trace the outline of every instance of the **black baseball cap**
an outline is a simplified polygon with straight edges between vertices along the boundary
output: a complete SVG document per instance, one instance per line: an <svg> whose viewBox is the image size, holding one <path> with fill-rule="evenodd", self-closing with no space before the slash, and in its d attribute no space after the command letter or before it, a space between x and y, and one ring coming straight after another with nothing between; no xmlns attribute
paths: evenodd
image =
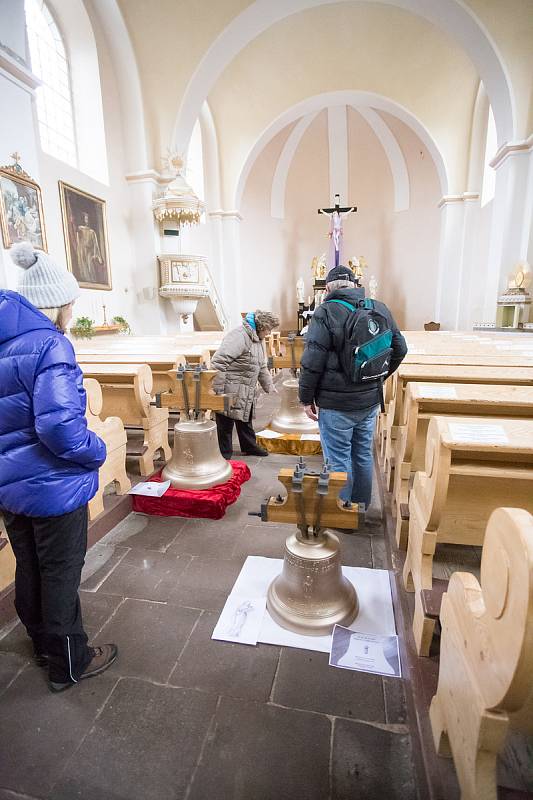
<svg viewBox="0 0 533 800"><path fill-rule="evenodd" d="M356 280L353 272L347 267L340 265L339 266L333 267L328 273L326 277L326 283L330 283L334 281L341 280L348 280L355 284Z"/></svg>

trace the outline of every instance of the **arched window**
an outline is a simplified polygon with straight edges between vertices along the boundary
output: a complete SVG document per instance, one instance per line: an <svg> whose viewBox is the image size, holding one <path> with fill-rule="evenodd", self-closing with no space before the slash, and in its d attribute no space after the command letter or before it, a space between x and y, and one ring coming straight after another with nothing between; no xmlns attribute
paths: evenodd
<svg viewBox="0 0 533 800"><path fill-rule="evenodd" d="M496 174L494 168L490 167L490 162L495 155L497 150L497 132L492 108L489 104L488 115L483 177L481 197L481 206L485 205L493 199L495 194L495 188Z"/></svg>
<svg viewBox="0 0 533 800"><path fill-rule="evenodd" d="M200 200L204 201L205 197L204 178L203 150L202 143L202 134L199 120L197 120L192 133L187 154L186 167L186 180L194 191Z"/></svg>
<svg viewBox="0 0 533 800"><path fill-rule="evenodd" d="M36 89L36 100L41 146L44 151L57 158L77 167L77 155L69 65L62 37L50 12L43 0L25 0L25 11L32 70L43 83Z"/></svg>

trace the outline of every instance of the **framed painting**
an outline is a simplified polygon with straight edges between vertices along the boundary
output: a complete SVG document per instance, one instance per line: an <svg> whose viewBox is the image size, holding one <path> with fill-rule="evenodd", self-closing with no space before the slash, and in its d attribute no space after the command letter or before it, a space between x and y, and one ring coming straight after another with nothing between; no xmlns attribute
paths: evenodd
<svg viewBox="0 0 533 800"><path fill-rule="evenodd" d="M0 168L0 223L3 242L6 249L19 242L28 241L36 248L46 251L47 246L40 188L20 166L17 162L15 165Z"/></svg>
<svg viewBox="0 0 533 800"><path fill-rule="evenodd" d="M198 263L193 262L171 261L172 278L172 282L181 282L198 283L199 279L199 267Z"/></svg>
<svg viewBox="0 0 533 800"><path fill-rule="evenodd" d="M105 208L105 201L60 181L59 186L67 264L68 268L74 275L82 288L111 290L112 286L110 269Z"/></svg>

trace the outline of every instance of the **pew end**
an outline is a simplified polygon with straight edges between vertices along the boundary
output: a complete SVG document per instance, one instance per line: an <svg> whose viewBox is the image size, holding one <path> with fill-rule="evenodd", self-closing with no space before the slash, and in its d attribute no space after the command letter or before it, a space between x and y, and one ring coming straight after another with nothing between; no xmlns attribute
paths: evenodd
<svg viewBox="0 0 533 800"><path fill-rule="evenodd" d="M488 521L483 549L480 582L470 573L454 573L442 602L441 618L442 630L438 686L430 707L430 720L435 746L440 755L452 755L461 789L461 797L470 800L497 800L496 761L509 729L520 729L533 734L531 677L533 670L533 518L525 509L502 507L495 510Z"/></svg>

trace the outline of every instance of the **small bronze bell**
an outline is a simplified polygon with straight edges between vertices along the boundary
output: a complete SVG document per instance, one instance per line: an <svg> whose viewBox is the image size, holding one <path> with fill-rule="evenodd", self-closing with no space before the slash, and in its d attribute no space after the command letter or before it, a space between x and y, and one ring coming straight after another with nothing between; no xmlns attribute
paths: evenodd
<svg viewBox="0 0 533 800"><path fill-rule="evenodd" d="M295 377L283 381L282 385L281 400L280 408L270 423L270 428L276 432L288 434L315 433L319 433L318 423L309 419L305 413L304 408L298 398L298 381Z"/></svg>
<svg viewBox="0 0 533 800"><path fill-rule="evenodd" d="M206 489L229 480L233 472L231 464L223 458L219 449L216 424L213 420L203 420L195 421L186 419L177 423L174 428L174 445L172 458L165 466L162 473L162 480L170 480L173 488L194 490Z"/></svg>
<svg viewBox="0 0 533 800"><path fill-rule="evenodd" d="M357 596L354 586L342 574L339 538L328 530L323 530L316 536L305 537L299 529L286 539L282 573L269 586L267 597L267 608L271 616L280 626L299 634L320 636L330 634L335 624L349 625L356 617L359 609Z"/></svg>

